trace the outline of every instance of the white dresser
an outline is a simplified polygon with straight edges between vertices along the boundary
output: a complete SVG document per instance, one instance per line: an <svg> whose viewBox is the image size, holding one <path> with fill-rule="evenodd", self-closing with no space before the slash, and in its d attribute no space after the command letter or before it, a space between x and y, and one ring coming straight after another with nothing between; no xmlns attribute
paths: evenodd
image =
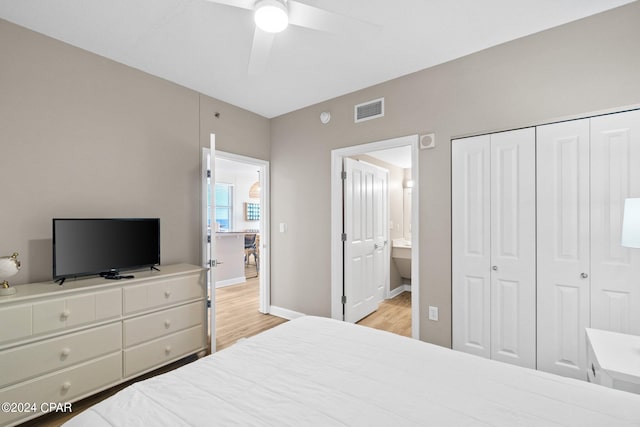
<svg viewBox="0 0 640 427"><path fill-rule="evenodd" d="M133 272L135 279L111 281L100 278L68 280L61 287L52 282L16 285L17 294L0 298L0 401L3 405L0 415L0 426L13 425L44 414L53 402L73 402L194 353L205 354L207 342L206 278L204 268L185 264L159 266L160 271Z"/></svg>
<svg viewBox="0 0 640 427"><path fill-rule="evenodd" d="M640 336L624 334L601 330L587 328L586 332L588 369L587 378L591 382L612 388L640 394Z"/></svg>

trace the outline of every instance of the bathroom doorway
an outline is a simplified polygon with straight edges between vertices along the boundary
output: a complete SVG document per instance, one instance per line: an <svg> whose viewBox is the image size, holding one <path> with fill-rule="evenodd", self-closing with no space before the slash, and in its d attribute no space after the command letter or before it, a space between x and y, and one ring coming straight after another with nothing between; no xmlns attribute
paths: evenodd
<svg viewBox="0 0 640 427"><path fill-rule="evenodd" d="M346 158L354 159L389 171L388 200L388 220L387 259L390 267L387 274L383 300L378 311L390 309L392 313L405 313L408 305L410 311L411 337L419 338L419 243L418 234L419 228L417 183L418 179L418 135L413 135L340 149L332 150L332 318L345 320L345 303L348 287L354 285L345 280L345 240L350 238L344 235L344 227L343 166ZM389 308L389 302L395 299L400 304ZM367 317L362 322L367 323ZM383 315L388 318L388 313Z"/></svg>

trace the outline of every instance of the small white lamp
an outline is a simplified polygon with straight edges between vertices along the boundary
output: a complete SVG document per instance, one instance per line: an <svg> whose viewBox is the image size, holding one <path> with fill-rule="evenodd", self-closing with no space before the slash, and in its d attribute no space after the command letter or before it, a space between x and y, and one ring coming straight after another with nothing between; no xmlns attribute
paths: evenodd
<svg viewBox="0 0 640 427"><path fill-rule="evenodd" d="M640 248L640 198L629 198L625 200L622 233L622 246L633 248Z"/></svg>
<svg viewBox="0 0 640 427"><path fill-rule="evenodd" d="M5 279L14 275L17 274L21 266L20 262L17 258L19 253L15 252L10 256L0 257L0 279L5 278ZM5 280L0 283L0 296L4 296L11 295L16 293L16 289L9 286L8 280Z"/></svg>

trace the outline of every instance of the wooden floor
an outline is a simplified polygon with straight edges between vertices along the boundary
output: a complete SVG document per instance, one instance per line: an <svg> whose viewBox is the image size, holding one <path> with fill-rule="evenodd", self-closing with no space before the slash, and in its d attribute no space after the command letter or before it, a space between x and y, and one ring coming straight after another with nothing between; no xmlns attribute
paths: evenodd
<svg viewBox="0 0 640 427"><path fill-rule="evenodd" d="M238 339L249 337L287 321L278 317L259 313L259 279L255 277L242 284L220 288L216 290L216 347L218 351L228 347L235 343ZM357 322L362 325L388 331L406 336L411 336L411 292L405 292L390 300L383 301L376 312ZM27 427L57 427L82 411L114 394L132 383L164 373L196 360L195 355L171 364L131 381L117 386L73 404L73 414L50 414L27 422L21 425Z"/></svg>
<svg viewBox="0 0 640 427"><path fill-rule="evenodd" d="M379 306L378 310L358 322L359 325L367 326L373 328L387 331L401 335L411 337L411 292L404 292L391 299L383 301Z"/></svg>
<svg viewBox="0 0 640 427"><path fill-rule="evenodd" d="M259 312L259 278L249 279L246 283L216 289L216 350L221 350L235 343L238 339L252 336L285 322L285 319Z"/></svg>

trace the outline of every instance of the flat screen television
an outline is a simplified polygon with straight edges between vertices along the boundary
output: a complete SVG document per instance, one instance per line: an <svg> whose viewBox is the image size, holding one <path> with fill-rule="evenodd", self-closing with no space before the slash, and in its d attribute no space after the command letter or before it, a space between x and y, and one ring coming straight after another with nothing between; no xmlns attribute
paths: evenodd
<svg viewBox="0 0 640 427"><path fill-rule="evenodd" d="M91 275L98 275L112 279L129 278L133 276L120 276L120 271L152 268L160 263L160 218L53 218L53 279L61 284L67 278Z"/></svg>

